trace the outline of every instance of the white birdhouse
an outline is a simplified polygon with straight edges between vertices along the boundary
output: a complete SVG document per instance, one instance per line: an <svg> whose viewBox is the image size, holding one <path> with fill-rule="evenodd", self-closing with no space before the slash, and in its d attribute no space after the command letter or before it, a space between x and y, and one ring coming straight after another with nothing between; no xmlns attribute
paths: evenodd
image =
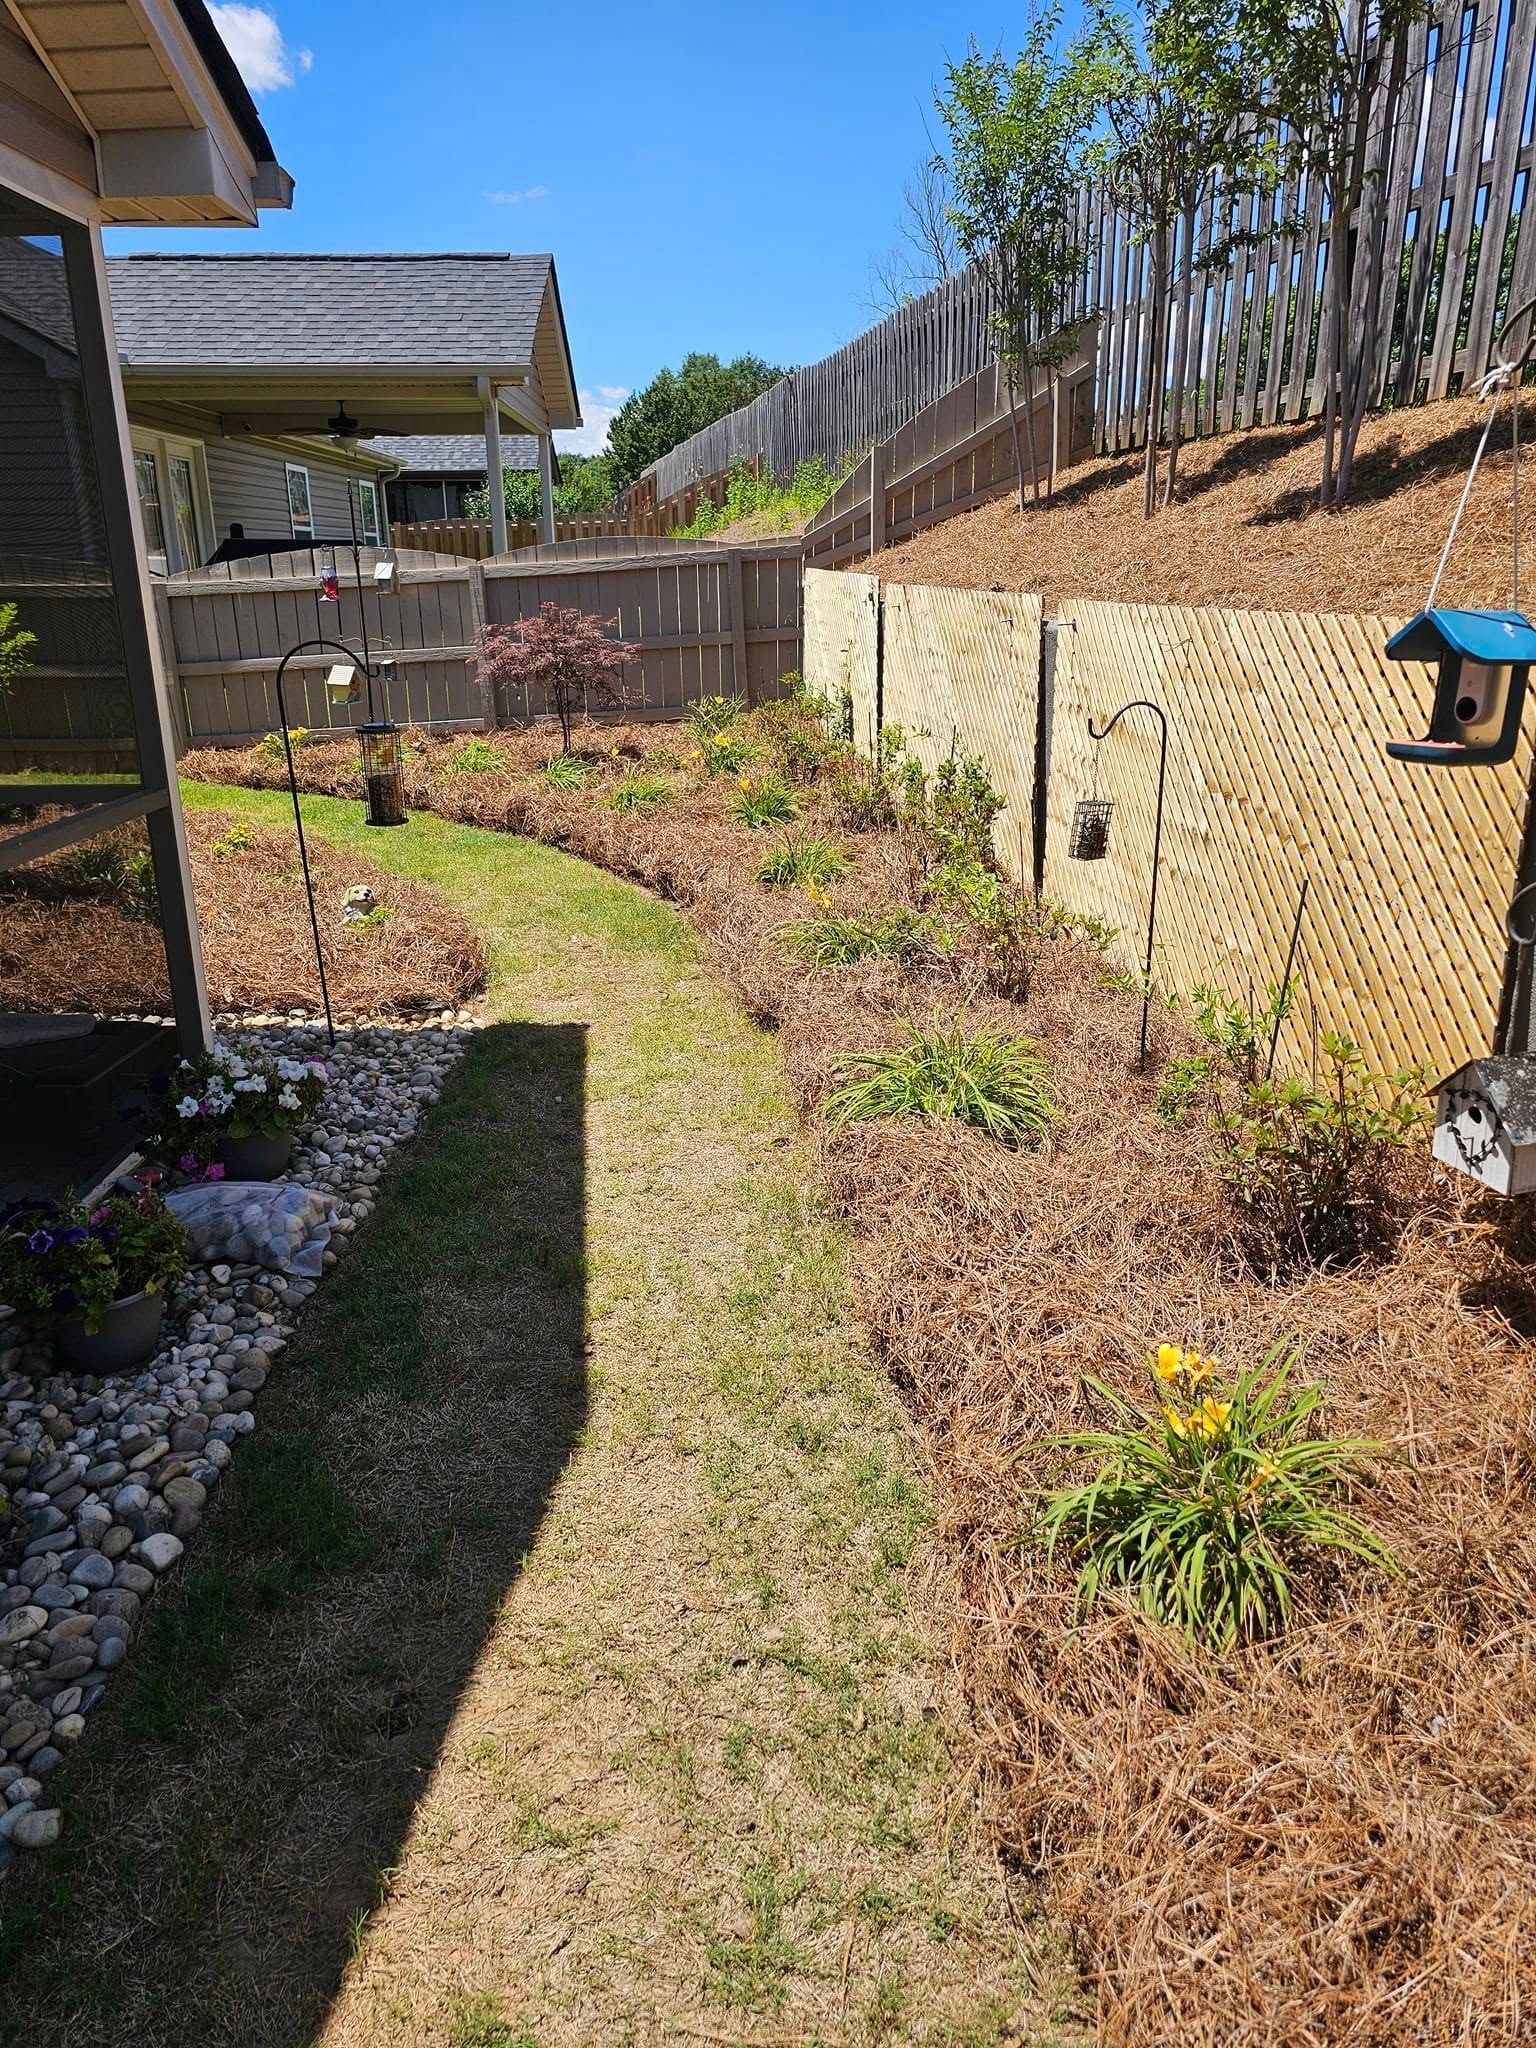
<svg viewBox="0 0 1536 2048"><path fill-rule="evenodd" d="M1490 1056L1469 1061L1443 1080L1439 1088L1433 1155L1438 1161L1473 1178L1499 1194L1520 1195L1536 1190L1536 1057Z"/></svg>

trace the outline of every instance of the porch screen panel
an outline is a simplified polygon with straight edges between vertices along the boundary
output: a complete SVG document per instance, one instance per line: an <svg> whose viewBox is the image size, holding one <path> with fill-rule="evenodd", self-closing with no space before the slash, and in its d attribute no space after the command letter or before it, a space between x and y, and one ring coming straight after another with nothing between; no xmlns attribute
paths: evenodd
<svg viewBox="0 0 1536 2048"><path fill-rule="evenodd" d="M95 448L76 346L65 246L42 216L0 191L0 781L137 783L140 767L98 482L97 459L119 463L117 446Z"/></svg>

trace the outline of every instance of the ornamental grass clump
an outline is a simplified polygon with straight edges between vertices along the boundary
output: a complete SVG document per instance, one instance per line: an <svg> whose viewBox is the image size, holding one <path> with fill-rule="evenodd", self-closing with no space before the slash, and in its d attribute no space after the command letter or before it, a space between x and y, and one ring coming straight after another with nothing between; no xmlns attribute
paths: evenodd
<svg viewBox="0 0 1536 2048"><path fill-rule="evenodd" d="M755 879L766 886L779 888L816 886L821 887L846 877L851 864L847 853L832 841L816 835L789 836L763 856L755 872Z"/></svg>
<svg viewBox="0 0 1536 2048"><path fill-rule="evenodd" d="M549 761L540 772L540 777L547 788L556 793L577 793L584 788L589 776L589 765L575 754L562 754Z"/></svg>
<svg viewBox="0 0 1536 2048"><path fill-rule="evenodd" d="M671 801L674 793L671 784L659 776L646 773L638 767L632 767L623 774L611 794L609 801L614 810L625 815L657 808Z"/></svg>
<svg viewBox="0 0 1536 2048"><path fill-rule="evenodd" d="M1117 1418L1114 1428L1067 1433L1051 1441L1072 1458L1099 1461L1093 1477L1043 1495L1030 1535L1052 1558L1064 1550L1077 1566L1078 1610L1087 1612L1109 1591L1124 1592L1150 1618L1217 1654L1282 1631L1293 1615L1297 1574L1321 1553L1341 1553L1386 1572L1396 1569L1391 1553L1370 1528L1342 1504L1351 1483L1381 1447L1363 1440L1326 1440L1311 1433L1322 1389L1289 1387L1298 1348L1283 1344L1225 1388L1218 1359L1164 1343L1148 1363L1157 1403L1150 1413L1093 1378L1084 1383Z"/></svg>
<svg viewBox="0 0 1536 2048"><path fill-rule="evenodd" d="M780 935L786 945L818 969L853 964L866 959L883 958L906 962L939 952L942 932L935 920L901 907L883 913L853 914L836 911L830 896L813 881L806 890L813 914L785 925Z"/></svg>
<svg viewBox="0 0 1536 2048"><path fill-rule="evenodd" d="M702 739L694 755L695 762L707 775L730 774L739 775L742 769L757 756L758 750L740 731L727 728Z"/></svg>
<svg viewBox="0 0 1536 2048"><path fill-rule="evenodd" d="M77 1321L93 1336L113 1303L141 1293L164 1293L188 1268L185 1229L153 1189L130 1194L113 1193L89 1208L81 1202L18 1204L9 1211L0 1230L0 1299L12 1310L36 1322Z"/></svg>
<svg viewBox="0 0 1536 2048"><path fill-rule="evenodd" d="M833 1125L875 1118L914 1116L938 1122L956 1120L973 1125L1001 1144L1016 1147L1041 1140L1062 1114L1040 1047L1033 1041L986 1030L970 1037L958 1019L948 1025L905 1025L907 1043L893 1051L855 1055L841 1062L839 1071L847 1077L827 1098L826 1111Z"/></svg>
<svg viewBox="0 0 1536 2048"><path fill-rule="evenodd" d="M731 801L731 810L741 824L749 829L762 829L772 825L790 823L797 817L799 808L794 791L777 776L764 775L756 778L742 777Z"/></svg>
<svg viewBox="0 0 1536 2048"><path fill-rule="evenodd" d="M173 1071L153 1076L139 1129L139 1144L144 1153L167 1169L211 1179L223 1178L223 1168L215 1158L225 1139L278 1138L315 1117L331 1075L325 1063L270 1056L249 1044L216 1042L212 1049L179 1063Z"/></svg>
<svg viewBox="0 0 1536 2048"><path fill-rule="evenodd" d="M745 700L739 695L716 694L705 697L690 707L687 719L688 730L695 741L701 745L717 737L738 723L746 709Z"/></svg>

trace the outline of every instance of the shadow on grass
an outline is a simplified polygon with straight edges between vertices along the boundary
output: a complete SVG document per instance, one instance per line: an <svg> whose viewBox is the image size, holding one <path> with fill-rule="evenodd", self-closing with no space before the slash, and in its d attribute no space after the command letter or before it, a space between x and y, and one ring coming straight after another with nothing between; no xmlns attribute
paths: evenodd
<svg viewBox="0 0 1536 2048"><path fill-rule="evenodd" d="M259 1403L260 1430L243 1449L182 1573L151 1607L143 1636L61 1789L68 1830L57 1851L17 1872L0 1901L0 1969L6 2038L30 2044L239 2042L243 2048L296 2048L313 2041L410 1828L436 1824L417 1808L501 1601L518 1574L585 1419L585 1028L507 1024L481 1033L390 1176L355 1248L314 1298Z"/></svg>

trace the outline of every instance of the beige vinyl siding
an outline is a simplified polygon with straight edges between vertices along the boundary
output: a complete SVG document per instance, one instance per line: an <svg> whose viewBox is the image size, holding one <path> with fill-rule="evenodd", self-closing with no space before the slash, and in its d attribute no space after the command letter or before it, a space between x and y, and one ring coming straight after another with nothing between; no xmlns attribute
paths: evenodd
<svg viewBox="0 0 1536 2048"><path fill-rule="evenodd" d="M96 188L95 154L90 137L28 43L19 34L0 8L0 139L43 167L93 192Z"/></svg>
<svg viewBox="0 0 1536 2048"><path fill-rule="evenodd" d="M291 534L285 465L297 462L308 469L316 540L346 540L351 533L346 487L348 477L376 472L350 470L323 452L301 453L252 441L208 439L204 447L217 543L228 538L231 522L241 522L249 538L284 538Z"/></svg>

